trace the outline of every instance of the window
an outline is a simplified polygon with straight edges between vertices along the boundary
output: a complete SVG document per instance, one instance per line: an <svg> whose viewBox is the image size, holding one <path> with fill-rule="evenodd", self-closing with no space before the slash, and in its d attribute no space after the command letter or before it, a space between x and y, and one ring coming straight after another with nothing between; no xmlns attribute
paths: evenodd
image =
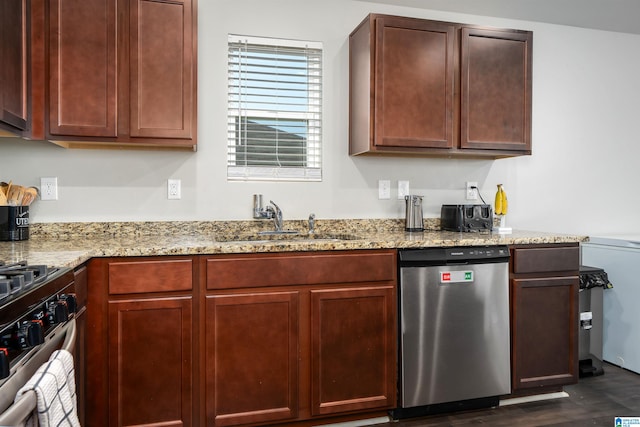
<svg viewBox="0 0 640 427"><path fill-rule="evenodd" d="M292 180L321 181L322 48L321 43L228 35L228 146L227 175L230 180Z"/></svg>

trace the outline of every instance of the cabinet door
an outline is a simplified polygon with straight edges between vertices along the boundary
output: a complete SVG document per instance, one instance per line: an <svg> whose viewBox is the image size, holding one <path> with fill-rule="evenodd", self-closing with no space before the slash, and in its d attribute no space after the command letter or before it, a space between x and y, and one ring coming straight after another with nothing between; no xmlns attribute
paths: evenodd
<svg viewBox="0 0 640 427"><path fill-rule="evenodd" d="M276 292L236 295L210 296L206 298L206 403L207 425L224 426L248 423L270 423L293 419L298 414L299 352L299 292L288 292Z"/></svg>
<svg viewBox="0 0 640 427"><path fill-rule="evenodd" d="M578 382L578 276L569 277L518 279L512 280L512 387L514 391L545 386L563 385Z"/></svg>
<svg viewBox="0 0 640 427"><path fill-rule="evenodd" d="M312 415L325 415L357 410L394 407L396 403L396 327L395 312L396 302L394 286L378 286L372 287L311 291L311 377Z"/></svg>
<svg viewBox="0 0 640 427"><path fill-rule="evenodd" d="M26 0L1 0L0 5L0 64L3 64L0 68L0 121L19 131L27 129L27 43L28 25Z"/></svg>
<svg viewBox="0 0 640 427"><path fill-rule="evenodd" d="M49 93L49 133L53 135L98 137L115 137L117 132L116 121L116 0L51 0L50 5L49 34L50 58Z"/></svg>
<svg viewBox="0 0 640 427"><path fill-rule="evenodd" d="M193 78L194 56L193 41L192 0L171 0L165 1L135 0L130 3L130 24L129 28L130 48L130 136L135 137L180 138L188 139L192 138L193 97L195 96L195 82Z"/></svg>
<svg viewBox="0 0 640 427"><path fill-rule="evenodd" d="M415 147L448 148L453 147L454 45L455 26L438 22L390 17L382 17L375 20L375 63L374 80L375 84L374 145L384 147Z"/></svg>
<svg viewBox="0 0 640 427"><path fill-rule="evenodd" d="M509 150L531 153L531 104L532 32L509 30L494 30L464 27L462 31L461 48L461 129L460 141L461 148Z"/></svg>
<svg viewBox="0 0 640 427"><path fill-rule="evenodd" d="M109 426L154 425L173 425L190 426L192 417L192 297L182 297L113 301L109 303Z"/></svg>

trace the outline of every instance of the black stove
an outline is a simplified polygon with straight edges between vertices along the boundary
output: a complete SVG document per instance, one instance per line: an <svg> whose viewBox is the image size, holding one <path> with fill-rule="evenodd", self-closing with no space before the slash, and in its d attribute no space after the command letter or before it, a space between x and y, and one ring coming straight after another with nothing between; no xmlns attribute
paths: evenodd
<svg viewBox="0 0 640 427"><path fill-rule="evenodd" d="M49 275L49 268L45 265L28 265L27 261L17 262L18 263L6 264L0 261L0 307L9 302L13 297L17 297L32 288L45 281Z"/></svg>
<svg viewBox="0 0 640 427"><path fill-rule="evenodd" d="M43 265L30 265L25 261L13 263L0 262L0 381L10 375L16 365L32 351L45 341L50 334L60 325L65 323L74 315L76 308L73 271L69 268L60 268Z"/></svg>

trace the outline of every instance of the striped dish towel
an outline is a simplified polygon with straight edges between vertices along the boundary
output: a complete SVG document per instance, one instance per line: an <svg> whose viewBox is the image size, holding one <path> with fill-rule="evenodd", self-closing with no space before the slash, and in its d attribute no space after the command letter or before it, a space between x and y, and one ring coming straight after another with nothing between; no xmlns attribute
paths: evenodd
<svg viewBox="0 0 640 427"><path fill-rule="evenodd" d="M75 404L75 394L70 393L70 383L65 365L59 358L50 358L50 360L41 366L26 384L16 393L16 401L29 390L33 390L37 397L37 406L33 414L27 420L24 426L59 427L80 427Z"/></svg>

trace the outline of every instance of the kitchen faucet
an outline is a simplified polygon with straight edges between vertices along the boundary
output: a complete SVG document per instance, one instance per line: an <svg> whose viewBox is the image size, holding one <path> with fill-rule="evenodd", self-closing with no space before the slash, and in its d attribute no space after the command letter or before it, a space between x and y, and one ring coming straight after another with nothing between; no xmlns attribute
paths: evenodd
<svg viewBox="0 0 640 427"><path fill-rule="evenodd" d="M254 194L254 211L253 215L254 219L273 219L276 232L281 232L283 223L283 214L281 209L274 202L270 200L270 204L273 206L267 206L267 209L263 208L262 198L262 194Z"/></svg>

